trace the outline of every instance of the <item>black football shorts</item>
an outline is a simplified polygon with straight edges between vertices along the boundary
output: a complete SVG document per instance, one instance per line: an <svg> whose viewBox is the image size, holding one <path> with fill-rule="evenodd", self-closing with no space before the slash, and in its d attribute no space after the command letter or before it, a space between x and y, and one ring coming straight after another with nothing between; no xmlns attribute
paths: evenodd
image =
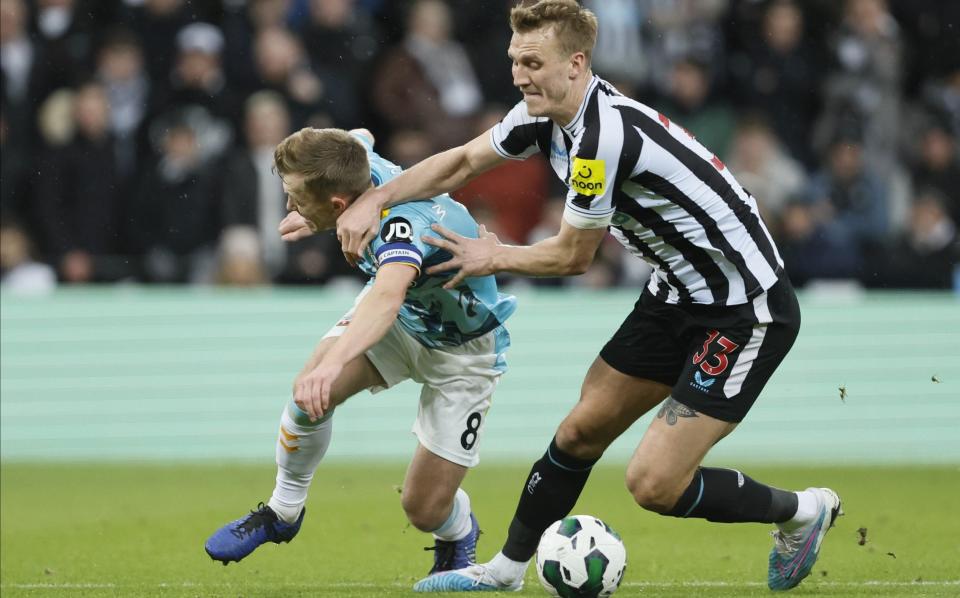
<svg viewBox="0 0 960 598"><path fill-rule="evenodd" d="M613 368L627 375L653 380L672 387L672 398L701 413L728 422L741 422L770 377L792 347L800 326L800 310L794 291L784 273L773 287L750 302L735 306L688 305L681 306L664 303L645 290L618 330L601 351L600 357Z"/></svg>

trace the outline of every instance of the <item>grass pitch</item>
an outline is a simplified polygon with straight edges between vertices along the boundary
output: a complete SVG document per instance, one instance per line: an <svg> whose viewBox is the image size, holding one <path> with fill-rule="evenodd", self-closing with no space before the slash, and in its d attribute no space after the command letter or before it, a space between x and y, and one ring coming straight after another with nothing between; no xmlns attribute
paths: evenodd
<svg viewBox="0 0 960 598"><path fill-rule="evenodd" d="M2 464L2 521L0 525L0 590L3 596L149 596L182 597L413 596L409 586L429 568L431 553L421 551L431 540L407 525L398 501L403 465L322 464L315 481L303 528L292 544L264 546L241 563L224 567L210 560L201 547L210 532L267 498L273 482L273 467L229 464L190 465L42 464ZM847 514L828 535L816 570L791 596L960 596L960 520L956 515L956 497L960 492L960 467L849 468L744 467L746 474L782 487L831 486L841 494ZM624 585L616 596L771 596L765 585L767 553L771 545L766 526L713 524L660 517L638 509L624 489L622 466L598 466L575 512L598 515L622 533L627 547L628 567ZM485 561L499 548L528 467L483 464L465 481L483 530L477 557ZM544 596L531 566L522 595ZM866 528L866 543L860 546L858 528Z"/></svg>

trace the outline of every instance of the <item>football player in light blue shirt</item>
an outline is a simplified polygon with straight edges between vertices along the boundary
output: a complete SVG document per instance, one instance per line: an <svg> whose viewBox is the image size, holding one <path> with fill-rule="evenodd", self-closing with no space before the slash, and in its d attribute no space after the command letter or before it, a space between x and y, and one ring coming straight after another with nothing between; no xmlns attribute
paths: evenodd
<svg viewBox="0 0 960 598"><path fill-rule="evenodd" d="M224 563L241 560L266 541L288 542L297 534L304 516L307 493L315 470L330 443L334 408L364 388L377 392L410 378L422 385L420 405L413 429L419 441L402 490L402 505L412 525L431 534L435 540L433 573L461 568L474 561L479 529L466 493L459 487L468 469L478 463L479 442L495 385L506 368L504 356L510 338L502 323L516 310L515 298L499 293L493 276L470 278L448 290L449 274L426 275L427 268L451 257L420 239L436 223L467 237L477 237L480 228L464 207L445 194L382 211L378 237L357 264L371 278L352 307L324 337L294 383L294 400L284 408L276 450L278 470L274 492L265 506L219 528L204 546L211 557ZM289 136L276 148L275 163L287 196L288 215L280 229L300 231L286 240L335 227L336 219L359 194L400 174L402 170L373 151L373 137L367 130L306 129Z"/></svg>

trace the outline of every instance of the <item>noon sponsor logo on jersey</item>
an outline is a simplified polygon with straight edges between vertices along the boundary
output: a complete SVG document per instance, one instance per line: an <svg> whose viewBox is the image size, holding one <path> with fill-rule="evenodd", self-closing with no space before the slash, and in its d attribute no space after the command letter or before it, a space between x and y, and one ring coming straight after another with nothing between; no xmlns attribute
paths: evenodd
<svg viewBox="0 0 960 598"><path fill-rule="evenodd" d="M570 185L572 189L581 195L592 195L594 196L603 195L605 184L605 160L585 159L575 156L571 171L571 178Z"/></svg>

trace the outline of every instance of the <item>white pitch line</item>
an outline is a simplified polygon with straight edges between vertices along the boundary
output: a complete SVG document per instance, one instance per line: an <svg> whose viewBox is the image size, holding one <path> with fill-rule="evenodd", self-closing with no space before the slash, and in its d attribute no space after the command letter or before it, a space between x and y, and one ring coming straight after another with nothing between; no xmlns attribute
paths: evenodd
<svg viewBox="0 0 960 598"><path fill-rule="evenodd" d="M960 586L960 580L887 581L883 580L865 580L861 581L839 582L818 581L811 584L820 587L946 587ZM687 582L624 582L623 587L668 589L673 588L725 588L748 587L766 587L765 583L757 582L694 581ZM0 588L23 589L114 589L125 587L139 587L134 584L94 583L0 583ZM294 586L318 590L342 588L351 588L355 589L389 587L408 587L408 583L335 582L324 584L293 584ZM232 584L209 584L193 582L181 582L177 583L158 583L155 588L235 588L239 586L254 587L265 585L276 587L272 584L246 584L241 582Z"/></svg>

